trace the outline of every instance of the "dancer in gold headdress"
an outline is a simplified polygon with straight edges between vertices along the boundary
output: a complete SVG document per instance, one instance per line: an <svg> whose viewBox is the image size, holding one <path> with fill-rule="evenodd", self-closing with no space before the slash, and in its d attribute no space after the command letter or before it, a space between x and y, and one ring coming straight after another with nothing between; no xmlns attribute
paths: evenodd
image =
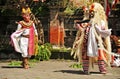
<svg viewBox="0 0 120 79"><path fill-rule="evenodd" d="M30 68L29 67L28 62L28 58L35 54L35 43L37 43L36 41L38 40L37 37L38 34L36 29L35 26L34 22L30 20L30 14L31 12L29 7L24 7L26 8L22 8L22 14L23 20L18 22L18 26L16 31L13 33L12 33L11 37L14 47L16 51L22 54L23 60L22 66L26 69Z"/></svg>

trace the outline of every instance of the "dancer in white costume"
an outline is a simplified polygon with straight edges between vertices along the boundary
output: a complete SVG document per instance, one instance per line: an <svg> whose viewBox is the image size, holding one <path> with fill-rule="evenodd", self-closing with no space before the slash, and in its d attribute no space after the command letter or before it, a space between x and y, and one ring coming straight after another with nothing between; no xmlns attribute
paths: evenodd
<svg viewBox="0 0 120 79"><path fill-rule="evenodd" d="M73 48L71 54L78 58L79 62L82 63L83 67L83 70L85 74L89 74L90 72L90 67L88 67L92 65L93 68L93 64L95 61L99 63L98 64L100 72L101 73L105 74L107 72L106 67L106 63L109 67L110 66L111 58L111 43L110 41L111 29L108 29L107 20L103 6L99 3L94 3L92 4L91 4L89 8L85 10L84 19L82 20L89 19L90 19L90 21L85 23L77 23L76 26L78 29L78 30L75 41L73 45ZM97 60L99 61L96 61Z"/></svg>
<svg viewBox="0 0 120 79"><path fill-rule="evenodd" d="M35 46L36 48L35 43L36 45L38 40L37 36L38 38L37 30L36 30L34 22L30 20L30 12L31 14L30 8L23 8L22 10L22 14L23 20L18 22L18 26L16 31L13 33L12 32L11 39L12 40L15 50L20 53L21 53L22 57L23 57L23 61L22 66L26 69L28 69L29 68L28 63L28 58L35 54L36 50L35 52Z"/></svg>

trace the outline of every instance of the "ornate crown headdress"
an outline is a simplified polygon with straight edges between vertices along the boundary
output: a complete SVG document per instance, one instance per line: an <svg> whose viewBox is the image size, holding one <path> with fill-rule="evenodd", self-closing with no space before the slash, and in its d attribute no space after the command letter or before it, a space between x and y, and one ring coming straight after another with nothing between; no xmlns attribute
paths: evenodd
<svg viewBox="0 0 120 79"><path fill-rule="evenodd" d="M28 7L26 8L22 8L22 13L24 14L28 14L26 13L30 14L31 12L30 8Z"/></svg>

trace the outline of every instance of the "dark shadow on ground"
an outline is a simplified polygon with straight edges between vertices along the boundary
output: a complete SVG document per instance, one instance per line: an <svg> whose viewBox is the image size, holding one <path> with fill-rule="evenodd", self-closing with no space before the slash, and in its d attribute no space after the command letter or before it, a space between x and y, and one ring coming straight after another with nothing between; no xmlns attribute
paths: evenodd
<svg viewBox="0 0 120 79"><path fill-rule="evenodd" d="M84 75L84 72L80 70L60 70L58 71L53 71L56 72L60 72L65 73L78 74Z"/></svg>
<svg viewBox="0 0 120 79"><path fill-rule="evenodd" d="M90 72L90 74L102 74L99 72Z"/></svg>
<svg viewBox="0 0 120 79"><path fill-rule="evenodd" d="M24 68L21 66L1 66L1 68Z"/></svg>
<svg viewBox="0 0 120 79"><path fill-rule="evenodd" d="M65 73L76 74L83 75L87 75L89 74L85 74L82 70L60 70L58 71L53 71L56 72L60 72ZM90 72L90 74L88 75L95 74L102 74L99 72Z"/></svg>

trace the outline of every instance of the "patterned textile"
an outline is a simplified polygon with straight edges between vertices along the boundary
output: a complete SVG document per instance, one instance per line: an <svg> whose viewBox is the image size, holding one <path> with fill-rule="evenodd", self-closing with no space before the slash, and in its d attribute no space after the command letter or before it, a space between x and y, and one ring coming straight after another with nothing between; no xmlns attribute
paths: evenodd
<svg viewBox="0 0 120 79"><path fill-rule="evenodd" d="M84 38L82 50L82 59L88 59L87 52L87 46L88 36L90 28L90 26L86 27L85 28L84 34L85 32Z"/></svg>
<svg viewBox="0 0 120 79"><path fill-rule="evenodd" d="M85 73L89 73L89 60L83 60L83 70Z"/></svg>
<svg viewBox="0 0 120 79"><path fill-rule="evenodd" d="M103 73L101 72L106 72L107 71L105 66L105 62L102 60L98 60L98 64L100 72Z"/></svg>

